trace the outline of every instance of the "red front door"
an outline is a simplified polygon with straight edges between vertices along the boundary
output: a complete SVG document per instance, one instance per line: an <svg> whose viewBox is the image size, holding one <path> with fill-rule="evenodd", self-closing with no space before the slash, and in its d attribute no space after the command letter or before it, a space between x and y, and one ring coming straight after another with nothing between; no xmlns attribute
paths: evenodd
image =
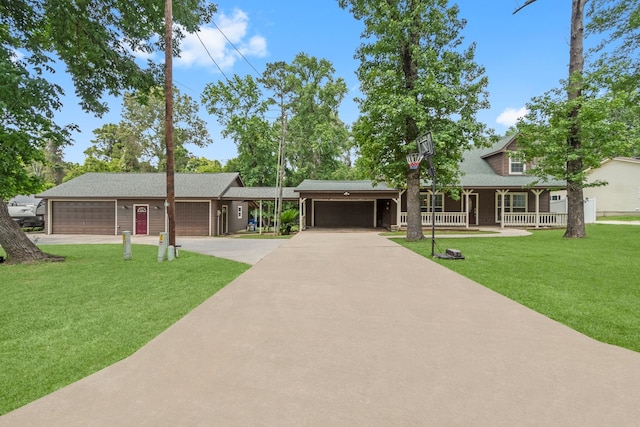
<svg viewBox="0 0 640 427"><path fill-rule="evenodd" d="M144 235L148 234L148 210L147 206L137 206L135 214L135 234L139 235L140 234Z"/></svg>

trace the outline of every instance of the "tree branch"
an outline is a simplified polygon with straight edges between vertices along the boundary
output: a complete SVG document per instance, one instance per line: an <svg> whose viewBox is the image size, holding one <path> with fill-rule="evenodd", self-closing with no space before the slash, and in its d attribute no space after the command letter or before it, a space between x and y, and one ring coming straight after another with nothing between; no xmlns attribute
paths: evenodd
<svg viewBox="0 0 640 427"><path fill-rule="evenodd" d="M524 4L516 9L512 14L514 15L521 10L527 6L533 3L538 0L526 0Z"/></svg>

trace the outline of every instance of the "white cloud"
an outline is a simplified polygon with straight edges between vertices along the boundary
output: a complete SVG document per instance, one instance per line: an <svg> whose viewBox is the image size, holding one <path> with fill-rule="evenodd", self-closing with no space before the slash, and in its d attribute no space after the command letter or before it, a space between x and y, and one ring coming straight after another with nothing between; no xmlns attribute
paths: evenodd
<svg viewBox="0 0 640 427"><path fill-rule="evenodd" d="M240 57L239 51L246 57L263 57L267 55L267 46L265 38L255 35L247 38L247 32L249 19L245 12L235 8L231 16L220 14L216 23L218 28L212 25L202 27L198 34L187 34L186 38L182 41L180 58L174 60L176 66L187 67L200 67L218 71L212 59L224 70L230 69ZM237 52L233 46L239 50Z"/></svg>
<svg viewBox="0 0 640 427"><path fill-rule="evenodd" d="M525 116L528 112L527 107L523 107L519 109L511 108L507 108L497 117L496 122L507 127L515 125L519 118Z"/></svg>

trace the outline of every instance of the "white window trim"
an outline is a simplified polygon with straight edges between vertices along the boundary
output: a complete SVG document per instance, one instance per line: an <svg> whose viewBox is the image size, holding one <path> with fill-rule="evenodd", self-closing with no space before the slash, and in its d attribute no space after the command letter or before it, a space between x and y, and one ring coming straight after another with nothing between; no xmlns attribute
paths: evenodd
<svg viewBox="0 0 640 427"><path fill-rule="evenodd" d="M509 207L506 213L513 213L513 209L512 196L515 195L522 195L525 197L525 201L524 212L528 212L528 192L509 192L504 195L505 200L509 198ZM500 205L503 196L497 193L496 192L495 207L495 217L496 223L501 223L501 216L502 208Z"/></svg>
<svg viewBox="0 0 640 427"><path fill-rule="evenodd" d="M243 209L242 205L239 205L237 210L238 219L242 219L243 217Z"/></svg>
<svg viewBox="0 0 640 427"><path fill-rule="evenodd" d="M509 157L509 174L512 175L521 175L525 174L526 170L526 165L524 162L520 160L514 159L510 156ZM520 172L514 172L513 169L513 165L516 164L522 165L522 171Z"/></svg>

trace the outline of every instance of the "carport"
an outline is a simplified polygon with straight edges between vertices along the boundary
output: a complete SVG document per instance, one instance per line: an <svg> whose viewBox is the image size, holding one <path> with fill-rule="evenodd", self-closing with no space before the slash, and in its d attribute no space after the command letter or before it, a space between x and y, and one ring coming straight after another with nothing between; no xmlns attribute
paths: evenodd
<svg viewBox="0 0 640 427"><path fill-rule="evenodd" d="M396 207L400 197L400 191L389 187L384 183L373 184L372 181L364 180L335 181L321 180L304 180L294 191L299 194L300 202L301 223L306 227L349 228L353 227L372 228L380 227L389 228L396 223Z"/></svg>

